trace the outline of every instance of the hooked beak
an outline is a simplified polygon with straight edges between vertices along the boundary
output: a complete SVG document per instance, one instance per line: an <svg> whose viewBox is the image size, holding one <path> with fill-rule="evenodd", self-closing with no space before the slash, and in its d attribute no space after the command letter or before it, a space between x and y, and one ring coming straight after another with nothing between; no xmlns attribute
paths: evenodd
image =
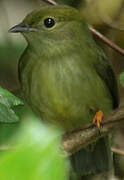
<svg viewBox="0 0 124 180"><path fill-rule="evenodd" d="M30 27L31 26L27 26L21 23L22 24L19 24L15 26L8 30L10 31L7 32L12 33L16 33L21 32L19 33L28 32L36 32L38 29Z"/></svg>

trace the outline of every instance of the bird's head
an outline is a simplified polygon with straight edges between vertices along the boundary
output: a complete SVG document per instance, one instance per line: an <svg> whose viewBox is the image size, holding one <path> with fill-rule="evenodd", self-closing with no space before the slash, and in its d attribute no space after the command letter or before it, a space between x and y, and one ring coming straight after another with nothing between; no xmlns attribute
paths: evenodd
<svg viewBox="0 0 124 180"><path fill-rule="evenodd" d="M44 40L50 39L50 41L65 40L69 39L78 38L80 39L80 35L81 33L83 37L83 33L80 32L83 31L87 33L87 26L79 12L74 8L67 6L63 6L60 5L56 6L48 6L40 8L35 10L25 17L25 19L19 24L13 27L8 32L17 33L19 32L22 33L28 42L30 43L30 41L40 41L40 42Z"/></svg>

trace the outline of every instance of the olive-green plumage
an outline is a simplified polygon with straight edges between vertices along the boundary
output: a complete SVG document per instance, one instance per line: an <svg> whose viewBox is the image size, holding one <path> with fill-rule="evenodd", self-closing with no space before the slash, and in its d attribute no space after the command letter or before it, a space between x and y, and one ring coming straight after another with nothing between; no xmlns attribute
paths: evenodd
<svg viewBox="0 0 124 180"><path fill-rule="evenodd" d="M22 32L28 43L27 47L20 59L19 66L19 76L23 93L26 100L36 114L44 120L61 127L65 130L70 130L82 125L92 122L94 115L98 110L102 110L105 114L110 112L114 108L118 106L118 97L116 81L112 70L105 55L96 45L88 28L88 26L83 18L76 9L66 6L48 6L34 11L28 15L20 25L16 26L9 31L14 32ZM107 139L103 138L97 142L93 150L88 150L88 148L81 151L72 156L73 165L78 173L82 175L95 173L104 171L109 169L111 162L109 147L107 143Z"/></svg>

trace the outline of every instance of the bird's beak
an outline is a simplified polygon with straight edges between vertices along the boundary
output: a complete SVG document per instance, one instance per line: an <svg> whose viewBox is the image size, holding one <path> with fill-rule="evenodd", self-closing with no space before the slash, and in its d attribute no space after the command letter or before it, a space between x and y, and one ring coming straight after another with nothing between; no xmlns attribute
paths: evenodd
<svg viewBox="0 0 124 180"><path fill-rule="evenodd" d="M15 26L8 30L10 31L7 32L12 33L16 33L21 32L19 33L28 32L34 32L38 30L35 28L33 28L29 26L27 26L21 23L22 24L19 24Z"/></svg>

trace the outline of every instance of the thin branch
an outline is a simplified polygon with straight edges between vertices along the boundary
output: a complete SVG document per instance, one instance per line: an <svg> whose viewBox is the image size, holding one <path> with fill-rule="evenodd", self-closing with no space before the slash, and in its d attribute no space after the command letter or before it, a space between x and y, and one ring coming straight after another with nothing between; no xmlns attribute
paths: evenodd
<svg viewBox="0 0 124 180"><path fill-rule="evenodd" d="M90 26L89 28L94 35L95 35L100 39L106 44L113 49L119 53L124 56L124 49L121 48L113 42L99 32L97 30ZM52 5L57 5L57 3L53 0L42 0Z"/></svg>
<svg viewBox="0 0 124 180"><path fill-rule="evenodd" d="M95 29L94 28L90 26L89 28L94 35L95 35L105 43L110 46L110 47L118 52L122 55L124 55L124 49L123 49L118 46L113 42L107 38Z"/></svg>
<svg viewBox="0 0 124 180"><path fill-rule="evenodd" d="M70 155L75 152L76 152L81 149L92 143L98 139L104 136L114 129L115 128L121 124L124 123L124 107L121 107L107 115L103 118L101 129L99 129L92 123L84 127L82 127L78 128L73 131L67 132L63 137L63 143L62 143L66 152Z"/></svg>
<svg viewBox="0 0 124 180"><path fill-rule="evenodd" d="M115 148L111 148L112 152L119 155L124 156L124 150L122 150Z"/></svg>
<svg viewBox="0 0 124 180"><path fill-rule="evenodd" d="M45 1L45 2L50 4L53 5L57 5L57 3L53 0L42 0Z"/></svg>

